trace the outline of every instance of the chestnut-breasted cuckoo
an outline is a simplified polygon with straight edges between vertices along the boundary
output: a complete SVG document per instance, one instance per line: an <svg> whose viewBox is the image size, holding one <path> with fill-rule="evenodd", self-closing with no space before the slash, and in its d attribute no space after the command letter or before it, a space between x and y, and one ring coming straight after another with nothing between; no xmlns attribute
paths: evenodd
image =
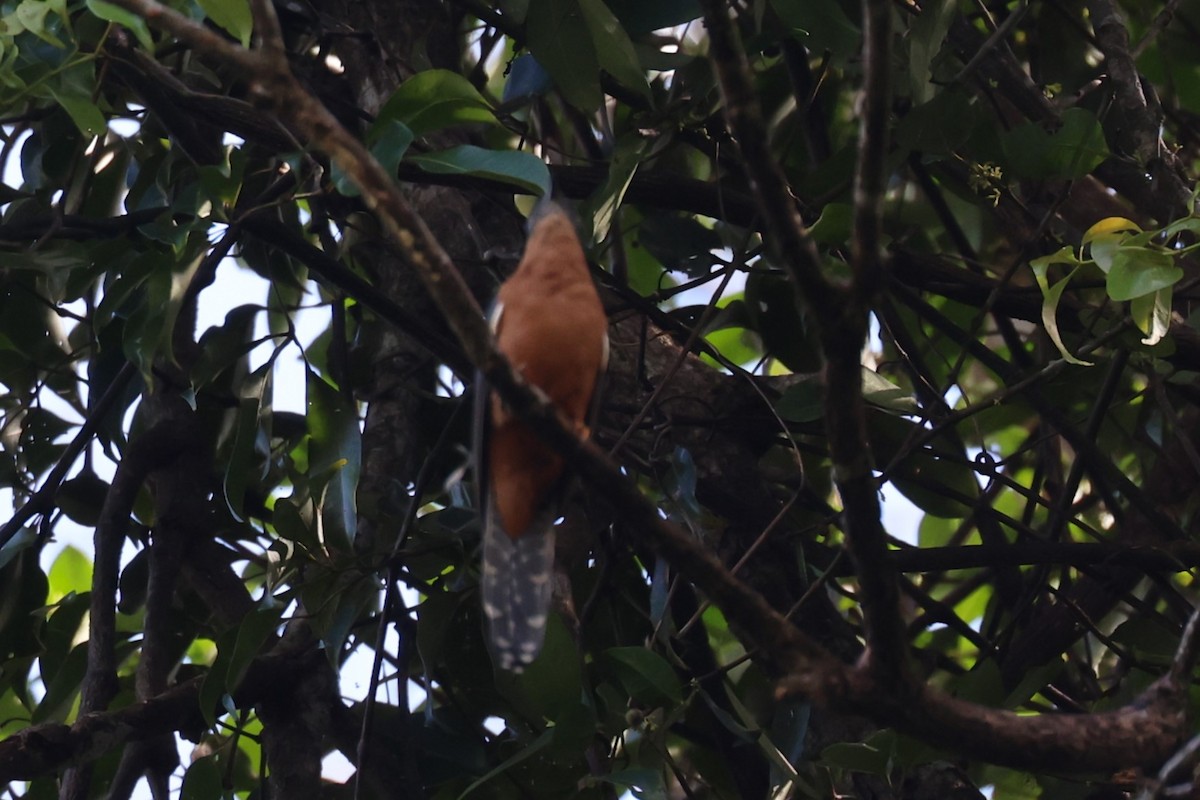
<svg viewBox="0 0 1200 800"><path fill-rule="evenodd" d="M517 672L533 661L542 648L552 597L554 558L554 526L565 484L563 459L481 383L477 416L476 454L483 527L482 595L493 657L501 668ZM501 285L490 317L498 348L519 373L553 402L581 436L586 437L594 396L608 356L607 320L572 221L560 206L544 200L535 211L525 252L515 272Z"/></svg>

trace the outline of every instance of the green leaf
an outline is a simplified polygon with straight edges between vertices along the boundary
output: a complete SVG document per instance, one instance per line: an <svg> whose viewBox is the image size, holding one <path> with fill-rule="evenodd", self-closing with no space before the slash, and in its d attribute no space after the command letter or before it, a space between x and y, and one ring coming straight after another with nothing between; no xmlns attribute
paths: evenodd
<svg viewBox="0 0 1200 800"><path fill-rule="evenodd" d="M617 17L628 32L634 36L686 23L701 16L701 10L698 0L656 0L649 2L642 0L608 0L607 5Z"/></svg>
<svg viewBox="0 0 1200 800"><path fill-rule="evenodd" d="M137 38L139 44L151 53L154 53L154 39L150 35L150 26L146 24L146 20L134 13L104 0L88 0L88 11L109 22L124 26Z"/></svg>
<svg viewBox="0 0 1200 800"><path fill-rule="evenodd" d="M885 775L890 769L895 747L895 734L888 729L873 735L865 742L858 743L848 742L838 743L825 748L822 752L819 761L823 765L850 771L879 775Z"/></svg>
<svg viewBox="0 0 1200 800"><path fill-rule="evenodd" d="M45 21L47 14L54 10L54 4L40 0L22 0L15 10L15 18L25 30L56 48L64 48L67 46L47 28Z"/></svg>
<svg viewBox="0 0 1200 800"><path fill-rule="evenodd" d="M501 151L489 150L471 145L461 145L450 149L426 155L412 156L407 160L430 173L468 175L501 181L513 185L539 196L547 196L550 191L550 173L544 162L531 154L519 151Z"/></svg>
<svg viewBox="0 0 1200 800"><path fill-rule="evenodd" d="M1081 245L1086 245L1097 239L1119 233L1142 232L1142 228L1134 221L1121 217L1107 217L1092 225L1081 238Z"/></svg>
<svg viewBox="0 0 1200 800"><path fill-rule="evenodd" d="M6 587L0 594L0 654L21 656L35 654L42 645L38 638L41 631L39 609L55 601L49 600L49 587L47 578L40 568L38 549L30 547L22 549L11 557L0 572L0 586ZM8 667L0 673L0 677L4 676Z"/></svg>
<svg viewBox="0 0 1200 800"><path fill-rule="evenodd" d="M613 647L603 652L600 662L611 671L630 697L651 706L669 705L674 706L682 701L682 689L678 677L668 662L656 653L643 647Z"/></svg>
<svg viewBox="0 0 1200 800"><path fill-rule="evenodd" d="M253 20L248 0L197 0L206 15L214 24L228 32L244 47L249 47L253 26Z"/></svg>
<svg viewBox="0 0 1200 800"><path fill-rule="evenodd" d="M904 149L932 155L947 155L955 151L969 138L981 116L971 96L964 90L954 87L950 87L934 96L929 101L914 107L904 116L896 127L895 138L897 145Z"/></svg>
<svg viewBox="0 0 1200 800"><path fill-rule="evenodd" d="M240 522L244 521L243 506L245 492L253 459L255 444L258 431L259 401L257 397L240 399L236 419L234 440L227 458L223 486L227 507L234 519Z"/></svg>
<svg viewBox="0 0 1200 800"><path fill-rule="evenodd" d="M770 0L771 6L787 26L791 28L791 34L816 53L827 51L831 53L834 65L843 65L849 58L859 56L861 45L861 32L845 13L837 0Z"/></svg>
<svg viewBox="0 0 1200 800"><path fill-rule="evenodd" d="M311 441L309 450L310 475L329 478L321 501L323 530L326 543L348 548L354 540L357 522L356 492L361 471L362 444L357 407L310 369L307 373L307 420Z"/></svg>
<svg viewBox="0 0 1200 800"><path fill-rule="evenodd" d="M119 581L119 594L118 611L123 614L132 615L139 609L144 606L148 593L150 569L149 548L143 548L137 552L122 569Z"/></svg>
<svg viewBox="0 0 1200 800"><path fill-rule="evenodd" d="M1017 127L1002 137L1003 145L1011 171L1019 177L1040 179L1049 178L1078 179L1088 174L1110 154L1099 122L1091 112L1075 106L1062 114L1060 127L1056 131L1048 132L1039 123L1029 122Z"/></svg>
<svg viewBox="0 0 1200 800"><path fill-rule="evenodd" d="M818 244L830 246L844 245L850 241L853 217L853 207L846 203L831 202L825 205L820 216L808 230L809 236Z"/></svg>
<svg viewBox="0 0 1200 800"><path fill-rule="evenodd" d="M955 0L927 0L922 5L922 11L911 23L907 38L909 57L909 74L913 103L922 103L930 100L936 90L933 80L933 65L959 6Z"/></svg>
<svg viewBox="0 0 1200 800"><path fill-rule="evenodd" d="M782 419L790 422L801 423L814 422L822 418L823 406L824 386L819 376L802 376L798 381L788 386L775 404L775 409Z"/></svg>
<svg viewBox="0 0 1200 800"><path fill-rule="evenodd" d="M928 514L948 518L963 518L969 514L979 493L979 486L962 449L944 437L937 437L920 449L910 450L910 442L921 432L915 422L873 409L867 418L869 439L878 464L889 465L885 476L906 497Z"/></svg>
<svg viewBox="0 0 1200 800"><path fill-rule="evenodd" d="M592 241L602 242L607 236L614 218L624 198L625 193L650 145L650 140L635 131L624 134L618 139L610 162L607 180L589 197L581 214L592 221Z"/></svg>
<svg viewBox="0 0 1200 800"><path fill-rule="evenodd" d="M78 85L80 79L94 80L94 76L89 66L78 68L74 68L60 76L59 80L46 82L46 88L57 103L61 105L81 132L88 137L97 136L108 129L104 115L91 99L90 91ZM82 72L87 72L87 78L82 78Z"/></svg>
<svg viewBox="0 0 1200 800"><path fill-rule="evenodd" d="M775 708L770 730L770 740L777 745L779 754L787 763L789 768L784 768L772 761L771 767L771 779L773 787L781 787L796 776L804 751L812 713L813 702L802 698L789 698L777 702Z"/></svg>
<svg viewBox="0 0 1200 800"><path fill-rule="evenodd" d="M601 65L589 26L578 0L530 0L526 21L526 35L528 47L541 66L549 72L565 100L580 110L590 113L599 106L603 98L597 77Z"/></svg>
<svg viewBox="0 0 1200 800"><path fill-rule="evenodd" d="M1112 300L1120 302L1143 296L1174 285L1183 277L1183 270L1176 265L1174 259L1168 254L1144 248L1123 248L1115 254L1107 277L1106 290Z"/></svg>
<svg viewBox="0 0 1200 800"><path fill-rule="evenodd" d="M547 754L549 758L563 757L573 759L586 750L590 742L595 740L597 721L594 707L590 704L581 701L581 695L577 694L574 702L558 709L553 717L554 740ZM574 661L578 661L576 649Z"/></svg>
<svg viewBox="0 0 1200 800"><path fill-rule="evenodd" d="M531 757L551 743L554 737L554 728L546 728L534 741L518 750L514 755L471 784L458 796L458 800L462 800L475 791L479 787Z"/></svg>
<svg viewBox="0 0 1200 800"><path fill-rule="evenodd" d="M1035 800L1043 796L1043 792L1036 778L1031 774L1013 769L996 767L991 765L984 765L981 770L979 785L992 785L992 800Z"/></svg>
<svg viewBox="0 0 1200 800"><path fill-rule="evenodd" d="M89 469L64 482L59 488L55 495L58 506L71 520L87 527L94 527L98 522L101 509L109 489L109 484Z"/></svg>
<svg viewBox="0 0 1200 800"><path fill-rule="evenodd" d="M481 123L495 125L499 124L488 102L466 78L455 72L435 69L417 73L402 84L385 103L373 127L378 128L396 122L403 123L416 138L455 124Z"/></svg>
<svg viewBox="0 0 1200 800"><path fill-rule="evenodd" d="M284 611L283 605L271 605L257 608L246 614L238 628L236 640L228 665L224 686L226 692L233 692L244 678L246 671L265 643L272 637L279 625Z"/></svg>
<svg viewBox="0 0 1200 800"><path fill-rule="evenodd" d="M737 715L738 721L733 720L727 713L719 711L719 704L702 689L701 696L709 707L729 730L739 737L753 740L772 767L773 771L784 777L784 782L789 782L798 775L795 767L759 723L756 713L744 704L736 691L728 691L725 696L733 710Z"/></svg>
<svg viewBox="0 0 1200 800"><path fill-rule="evenodd" d="M791 281L784 274L769 272L761 268L753 271L746 280L745 303L753 330L757 332L767 353L793 372L804 373L816 372L821 367L821 356L818 342L811 332L799 299Z"/></svg>
<svg viewBox="0 0 1200 800"><path fill-rule="evenodd" d="M180 800L214 800L225 797L221 769L217 766L214 756L206 756L193 761L187 769L180 792Z"/></svg>
<svg viewBox="0 0 1200 800"><path fill-rule="evenodd" d="M915 505L928 514L949 519L960 519L969 515L979 487L974 481L973 473L962 464L954 461L935 457L924 451L916 451L901 460L889 473L889 480L899 491Z"/></svg>
<svg viewBox="0 0 1200 800"><path fill-rule="evenodd" d="M706 341L713 347L726 359L736 364L746 364L758 360L761 356L761 350L746 329L732 327L727 329L711 331L705 334ZM706 363L716 366L721 366L705 352L700 357Z"/></svg>
<svg viewBox="0 0 1200 800"><path fill-rule="evenodd" d="M1016 687L1009 691L1003 703L1003 707L1014 709L1030 700L1033 696L1058 678L1065 670L1066 665L1062 659L1056 657L1041 666L1029 669L1023 674Z"/></svg>
<svg viewBox="0 0 1200 800"><path fill-rule="evenodd" d="M1057 306L1066 287L1070 280L1078 270L1078 265L1051 287L1048 282L1048 269L1050 265L1058 263L1079 263L1068 246L1054 254L1033 260L1030 264L1038 284L1043 293L1042 320L1045 329L1062 356L1068 363L1084 366L1091 366L1092 362L1084 361L1073 356L1066 348L1058 328L1056 316Z"/></svg>
<svg viewBox="0 0 1200 800"><path fill-rule="evenodd" d="M627 790L640 800L665 800L669 797L660 770L639 767L630 767L602 775L600 779L621 789Z"/></svg>
<svg viewBox="0 0 1200 800"><path fill-rule="evenodd" d="M80 690L80 686L87 669L87 642L74 646L55 676L46 687L46 693L31 716L31 721L35 724L50 722L63 722L68 718Z"/></svg>
<svg viewBox="0 0 1200 800"><path fill-rule="evenodd" d="M401 122L393 120L383 121L377 120L368 133L367 141L371 153L388 174L394 176L402 159L415 137L414 132Z"/></svg>
<svg viewBox="0 0 1200 800"><path fill-rule="evenodd" d="M223 699L227 696L229 668L240 632L240 628L232 627L220 633L216 642L217 654L203 679L198 699L202 716L209 727L214 725L219 714Z"/></svg>
<svg viewBox="0 0 1200 800"><path fill-rule="evenodd" d="M90 594L69 595L53 606L40 635L44 648L38 659L39 670L42 680L47 683L56 678L81 632L86 635L87 631L83 624L90 609Z"/></svg>
<svg viewBox="0 0 1200 800"><path fill-rule="evenodd" d="M91 559L74 546L66 546L55 559L49 571L48 576L50 589L48 601L53 603L72 593L81 593L89 591L91 587L92 567Z"/></svg>
<svg viewBox="0 0 1200 800"><path fill-rule="evenodd" d="M12 559L22 551L38 543L40 539L35 531L27 526L23 526L0 547L0 569L4 568Z"/></svg>
<svg viewBox="0 0 1200 800"><path fill-rule="evenodd" d="M1181 232L1186 231L1196 234L1200 234L1200 218L1194 217L1190 217L1171 222L1162 232L1163 237L1168 240Z"/></svg>
<svg viewBox="0 0 1200 800"><path fill-rule="evenodd" d="M439 667L447 637L452 634L452 623L463 599L463 594L455 592L439 592L432 592L425 597L418 608L417 621L416 646L422 662L428 674Z"/></svg>
<svg viewBox="0 0 1200 800"><path fill-rule="evenodd" d="M311 502L297 503L297 497L293 496L276 499L273 509L272 521L276 532L279 537L301 545L315 552L321 548L316 533L316 523Z"/></svg>
<svg viewBox="0 0 1200 800"><path fill-rule="evenodd" d="M652 96L648 82L630 38L617 19L602 0L579 0L579 6L591 35L598 56L600 68L607 72L621 84L640 93L646 100L651 100Z"/></svg>
<svg viewBox="0 0 1200 800"><path fill-rule="evenodd" d="M1155 345L1164 339L1169 330L1172 302L1173 287L1166 287L1151 294L1133 298L1130 303L1130 313L1135 323L1146 336L1140 341L1149 347Z"/></svg>
<svg viewBox="0 0 1200 800"><path fill-rule="evenodd" d="M537 658L520 674L497 672L496 683L525 717L556 719L577 705L583 689L582 673L576 645L560 616L553 613L548 621L543 647Z"/></svg>
<svg viewBox="0 0 1200 800"><path fill-rule="evenodd" d="M913 414L918 412L918 404L914 396L869 368L862 367L862 390L864 400L874 406L902 414Z"/></svg>
<svg viewBox="0 0 1200 800"><path fill-rule="evenodd" d="M1156 664L1168 663L1174 654L1178 645L1178 632L1171 630L1154 618L1133 617L1123 622L1111 633L1112 641L1130 651L1134 655L1152 660Z"/></svg>
<svg viewBox="0 0 1200 800"><path fill-rule="evenodd" d="M654 211L646 213L635 231L636 245L628 249L635 253L645 250L667 269L683 271L693 278L710 273L712 265L711 251L722 249L724 245L718 233L698 220L694 216Z"/></svg>

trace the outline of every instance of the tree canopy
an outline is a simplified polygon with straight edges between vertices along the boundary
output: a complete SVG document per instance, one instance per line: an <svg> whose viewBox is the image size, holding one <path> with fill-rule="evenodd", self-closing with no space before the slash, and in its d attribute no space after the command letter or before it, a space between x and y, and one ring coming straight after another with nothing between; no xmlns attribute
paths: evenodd
<svg viewBox="0 0 1200 800"><path fill-rule="evenodd" d="M1200 342L1194 310L1200 225L1192 183L1200 150L1200 3L1102 0L739 0L306 0L3 0L0 4L0 490L13 509L0 518L0 782L9 798L172 797L666 797L1083 798L1192 796L1200 739L1188 740L1200 630L1192 583L1200 549L1191 539L1200 498ZM572 473L557 529L556 602L542 655L520 675L498 669L486 651L479 595L479 518L469 465L479 376L568 461ZM586 441L495 351L482 310L519 259L533 202L551 194L572 209L608 314L611 355L599 414ZM882 507L901 496L915 507L914 537L884 526ZM322 761L336 750L351 766L345 784L322 778ZM283 380L277 366L299 358L301 378ZM213 305L231 310L216 325L199 322Z"/></svg>

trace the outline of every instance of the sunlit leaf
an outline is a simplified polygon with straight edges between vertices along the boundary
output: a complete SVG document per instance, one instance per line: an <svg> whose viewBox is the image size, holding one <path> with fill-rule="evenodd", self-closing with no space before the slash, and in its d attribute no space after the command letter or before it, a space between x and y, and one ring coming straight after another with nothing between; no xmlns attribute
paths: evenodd
<svg viewBox="0 0 1200 800"><path fill-rule="evenodd" d="M66 546L54 560L48 573L50 592L49 602L54 602L71 593L81 593L89 591L91 587L92 567L91 559L74 546Z"/></svg>
<svg viewBox="0 0 1200 800"><path fill-rule="evenodd" d="M1141 232L1142 228L1136 223L1126 218L1120 217L1107 217L1092 225L1081 237L1081 244L1086 245L1095 239L1117 233L1134 232Z"/></svg>

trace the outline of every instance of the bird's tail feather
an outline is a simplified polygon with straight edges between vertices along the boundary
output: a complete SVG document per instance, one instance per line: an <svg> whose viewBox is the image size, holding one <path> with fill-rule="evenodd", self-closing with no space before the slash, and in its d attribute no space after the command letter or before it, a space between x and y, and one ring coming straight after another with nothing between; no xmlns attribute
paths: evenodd
<svg viewBox="0 0 1200 800"><path fill-rule="evenodd" d="M484 609L489 622L490 646L494 658L502 669L519 672L536 658L542 647L551 602L553 583L554 539L552 519L543 523L535 522L525 534L514 540L503 531L493 510L484 526L484 546L481 583Z"/></svg>

